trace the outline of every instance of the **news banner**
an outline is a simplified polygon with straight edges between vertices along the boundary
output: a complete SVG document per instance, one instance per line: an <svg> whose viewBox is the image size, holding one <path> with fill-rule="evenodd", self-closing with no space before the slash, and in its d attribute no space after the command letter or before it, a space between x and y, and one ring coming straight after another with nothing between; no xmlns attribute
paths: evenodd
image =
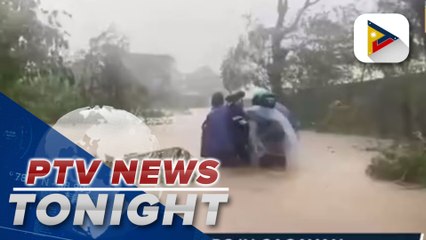
<svg viewBox="0 0 426 240"><path fill-rule="evenodd" d="M4 95L0 93L0 152L1 156L0 179L1 188L0 201L0 239L155 239L202 240L206 239L219 240L346 240L364 239L417 240L423 238L422 234L325 234L253 233L248 228L246 233L205 233L193 226L197 213L204 211L205 219L198 219L204 229L213 229L220 222L221 214L232 201L232 189L215 186L220 180L220 161L213 159L133 159L129 161L117 158L110 167L102 160L96 158ZM246 211L255 213L265 208L274 208L268 201L268 195L259 191L264 197L265 201L249 207ZM267 223L269 219L253 219L253 221L263 221ZM240 218L235 215L235 222Z"/></svg>

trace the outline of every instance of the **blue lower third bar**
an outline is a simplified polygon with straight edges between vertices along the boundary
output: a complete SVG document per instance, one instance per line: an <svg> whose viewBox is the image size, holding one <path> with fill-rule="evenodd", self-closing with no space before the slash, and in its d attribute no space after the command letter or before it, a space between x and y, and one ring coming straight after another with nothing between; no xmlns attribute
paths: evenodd
<svg viewBox="0 0 426 240"><path fill-rule="evenodd" d="M423 240L423 234L240 234L234 233L228 234L207 234L214 240Z"/></svg>

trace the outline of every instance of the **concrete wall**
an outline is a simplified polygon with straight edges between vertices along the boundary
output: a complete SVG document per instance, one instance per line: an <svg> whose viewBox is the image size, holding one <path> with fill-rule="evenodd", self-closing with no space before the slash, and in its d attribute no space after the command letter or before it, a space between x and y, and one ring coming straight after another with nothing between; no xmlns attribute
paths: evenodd
<svg viewBox="0 0 426 240"><path fill-rule="evenodd" d="M426 134L426 75L422 74L415 75L407 75L403 77L339 85L313 89L304 89L289 97L287 105L296 113L302 124L306 128L312 127L321 130L357 134L361 134L387 136L406 136L417 130L423 131ZM340 105L331 106L336 100L341 101Z"/></svg>

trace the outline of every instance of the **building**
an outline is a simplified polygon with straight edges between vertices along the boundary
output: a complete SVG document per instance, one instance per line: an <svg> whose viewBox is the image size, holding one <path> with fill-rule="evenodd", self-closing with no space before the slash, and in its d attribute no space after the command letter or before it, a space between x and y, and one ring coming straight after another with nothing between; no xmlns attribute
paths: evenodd
<svg viewBox="0 0 426 240"><path fill-rule="evenodd" d="M179 76L177 69L176 71L176 66L175 61L173 57L169 55L159 55L149 54L133 53L129 53L123 56L123 63L128 69L139 83L152 93L156 93L167 92L173 85L174 80Z"/></svg>

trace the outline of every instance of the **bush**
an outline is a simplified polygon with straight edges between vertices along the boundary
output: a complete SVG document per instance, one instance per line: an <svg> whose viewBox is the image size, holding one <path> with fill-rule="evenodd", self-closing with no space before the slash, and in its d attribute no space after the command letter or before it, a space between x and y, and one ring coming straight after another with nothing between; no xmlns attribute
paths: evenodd
<svg viewBox="0 0 426 240"><path fill-rule="evenodd" d="M397 180L409 183L416 183L426 185L426 142L421 133L416 133L416 139L412 141L401 143L395 143L388 147L380 150L380 155L372 159L372 163L367 167L367 173L371 176L379 179L388 180Z"/></svg>
<svg viewBox="0 0 426 240"><path fill-rule="evenodd" d="M52 124L65 114L76 109L87 105L87 101L83 97L76 85L72 84L68 81L54 76L50 76L38 79L29 82L17 82L10 90L8 95L23 107L47 123Z"/></svg>

